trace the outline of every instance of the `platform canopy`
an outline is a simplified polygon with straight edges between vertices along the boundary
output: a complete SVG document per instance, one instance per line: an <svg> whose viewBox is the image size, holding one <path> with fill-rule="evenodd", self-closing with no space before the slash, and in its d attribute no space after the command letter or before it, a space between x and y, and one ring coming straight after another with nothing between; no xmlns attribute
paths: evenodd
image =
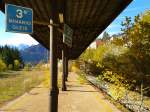
<svg viewBox="0 0 150 112"><path fill-rule="evenodd" d="M62 15L63 13L64 23L69 25L74 31L73 38L72 48L69 48L68 53L69 59L74 59L78 58L81 54L98 36L115 18L119 15L132 0L57 0L57 11L58 19L60 14ZM31 36L48 49L49 49L49 29L46 24L48 24L51 17L50 10L50 4L51 4L50 0L1 0L3 1L3 5L1 5L1 9L4 13L5 8L4 5L6 3L18 5L32 8L34 13L34 32ZM62 37L62 33L58 33L58 43L58 57L61 58L61 53L63 46ZM54 24L59 24L59 29L63 29L63 24L60 24L60 21Z"/></svg>

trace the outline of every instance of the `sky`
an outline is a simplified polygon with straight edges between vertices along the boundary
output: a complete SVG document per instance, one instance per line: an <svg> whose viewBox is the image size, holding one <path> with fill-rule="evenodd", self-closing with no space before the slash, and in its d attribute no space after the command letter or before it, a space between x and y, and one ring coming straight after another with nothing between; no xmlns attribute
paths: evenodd
<svg viewBox="0 0 150 112"><path fill-rule="evenodd" d="M133 18L131 19L133 20L135 16L142 13L147 10L150 10L150 0L133 0L133 2L131 2L131 3L118 17L107 27L105 31L106 31L111 35L118 33L122 32L121 31L121 22L124 21L126 16Z"/></svg>
<svg viewBox="0 0 150 112"><path fill-rule="evenodd" d="M128 16L132 18L133 19L136 15L141 13L145 11L146 10L150 9L150 0L133 0L133 1L118 17L104 30L106 31L111 35L116 34L122 32L120 31L121 27L121 23L125 18L125 16ZM33 45L33 44L35 45L39 43L30 36L26 34L15 33L11 33L5 32L5 16L0 10L0 45L7 45L5 44L10 45L17 46L21 44Z"/></svg>

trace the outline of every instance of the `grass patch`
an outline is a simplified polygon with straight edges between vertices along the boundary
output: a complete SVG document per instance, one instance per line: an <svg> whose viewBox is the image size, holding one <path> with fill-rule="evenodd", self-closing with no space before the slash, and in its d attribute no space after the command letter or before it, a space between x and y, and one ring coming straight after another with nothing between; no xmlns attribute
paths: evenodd
<svg viewBox="0 0 150 112"><path fill-rule="evenodd" d="M11 100L23 94L24 93L29 91L34 87L41 83L44 79L44 71L6 71L8 72L4 72L0 73L0 106L1 106L6 102Z"/></svg>
<svg viewBox="0 0 150 112"><path fill-rule="evenodd" d="M51 71L47 70L43 73L45 74L43 83L41 83L45 86L43 87L50 88L50 80L51 82L50 77L50 72ZM61 86L62 80L62 72L58 72L58 88L62 87Z"/></svg>

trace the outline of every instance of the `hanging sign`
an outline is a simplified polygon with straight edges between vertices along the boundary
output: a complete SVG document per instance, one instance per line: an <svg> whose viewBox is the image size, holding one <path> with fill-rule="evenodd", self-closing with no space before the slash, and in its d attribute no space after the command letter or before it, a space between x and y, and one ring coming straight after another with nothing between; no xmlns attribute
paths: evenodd
<svg viewBox="0 0 150 112"><path fill-rule="evenodd" d="M28 34L32 34L33 32L33 12L31 8L28 8L14 5L10 4L6 4L5 6L6 22L6 32L24 33Z"/></svg>
<svg viewBox="0 0 150 112"><path fill-rule="evenodd" d="M72 47L72 39L73 33L73 29L71 28L66 24L64 24L64 32L63 36L64 34L63 38L63 42L70 47Z"/></svg>

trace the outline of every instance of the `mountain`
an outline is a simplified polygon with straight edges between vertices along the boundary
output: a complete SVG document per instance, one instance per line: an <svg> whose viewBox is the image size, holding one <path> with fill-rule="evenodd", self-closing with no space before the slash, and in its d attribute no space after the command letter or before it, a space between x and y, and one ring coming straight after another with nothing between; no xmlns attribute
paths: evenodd
<svg viewBox="0 0 150 112"><path fill-rule="evenodd" d="M24 44L20 44L16 47L20 50L23 50L31 46Z"/></svg>
<svg viewBox="0 0 150 112"><path fill-rule="evenodd" d="M34 45L29 47L25 49L20 51L22 59L23 59L24 63L29 63L36 64L40 62L41 61L45 61L45 63L48 59L48 50L44 47L42 45L38 44L39 45Z"/></svg>

